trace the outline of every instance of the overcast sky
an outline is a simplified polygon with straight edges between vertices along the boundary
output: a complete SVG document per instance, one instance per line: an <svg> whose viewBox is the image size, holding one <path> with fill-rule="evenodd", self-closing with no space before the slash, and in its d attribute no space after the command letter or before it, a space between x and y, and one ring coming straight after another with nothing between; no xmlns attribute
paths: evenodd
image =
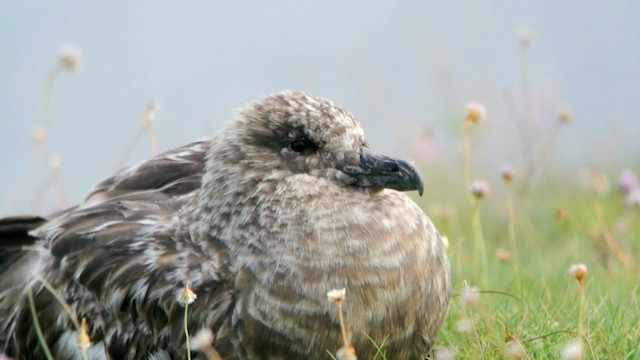
<svg viewBox="0 0 640 360"><path fill-rule="evenodd" d="M492 159L488 164L519 163L509 149L516 135L514 122L523 112L516 28L527 27L533 36L526 60L533 112L543 128L554 121L556 108L568 104L573 110L576 121L560 133L554 157L559 161L578 166L617 166L638 167L640 128L640 1L404 1L199 1L177 2L143 1L5 1L0 4L0 165L0 213L48 210L40 204L39 188L45 181L47 171L41 170L21 180L34 154L29 132L44 121L43 95L47 74L56 63L58 50L66 42L82 48L85 62L79 72L59 74L53 85L51 150L62 158L61 185L69 203L75 203L98 181L112 172L141 125L144 107L152 98L160 103L154 130L161 151L221 131L234 109L265 94L286 89L300 89L332 99L350 110L364 125L373 148L391 154L427 160L457 152L456 139L464 107L469 100L478 100L486 106L489 116L481 136L487 140L481 157ZM129 156L129 164L149 157L149 146L143 140ZM422 148L413 146L428 131L439 146ZM513 106L504 96L513 93Z"/></svg>

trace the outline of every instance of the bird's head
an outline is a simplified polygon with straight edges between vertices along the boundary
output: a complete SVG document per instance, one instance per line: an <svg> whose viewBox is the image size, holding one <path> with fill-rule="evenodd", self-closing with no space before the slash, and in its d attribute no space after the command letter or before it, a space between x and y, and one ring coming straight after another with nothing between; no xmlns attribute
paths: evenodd
<svg viewBox="0 0 640 360"><path fill-rule="evenodd" d="M422 194L423 183L415 167L408 162L374 153L369 149L362 127L349 112L326 99L314 97L303 92L288 91L266 97L241 109L235 119L235 123L228 129L227 138L236 144L236 148L242 153L235 159L250 168L268 172L304 173L314 176L331 178L346 187L373 190L388 188L402 191L417 190Z"/></svg>

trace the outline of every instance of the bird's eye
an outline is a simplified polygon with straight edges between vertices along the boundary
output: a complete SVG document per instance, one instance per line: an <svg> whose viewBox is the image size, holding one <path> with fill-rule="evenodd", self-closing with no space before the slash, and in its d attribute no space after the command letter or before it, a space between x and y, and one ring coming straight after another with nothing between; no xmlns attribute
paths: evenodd
<svg viewBox="0 0 640 360"><path fill-rule="evenodd" d="M297 153L306 153L314 151L317 149L317 146L311 141L307 139L303 138L299 138L291 141L290 145L289 143L289 148L293 151Z"/></svg>

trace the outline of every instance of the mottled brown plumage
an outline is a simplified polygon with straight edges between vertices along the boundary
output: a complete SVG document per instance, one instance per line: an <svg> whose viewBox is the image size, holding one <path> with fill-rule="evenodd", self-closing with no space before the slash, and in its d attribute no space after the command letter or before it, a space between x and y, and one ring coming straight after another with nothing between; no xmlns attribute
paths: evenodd
<svg viewBox="0 0 640 360"><path fill-rule="evenodd" d="M433 344L446 313L450 295L449 266L439 234L421 210L401 190L423 190L413 165L370 152L361 127L349 113L326 100L300 92L286 92L269 96L240 110L225 131L216 139L187 145L125 170L100 183L79 205L57 214L27 234L38 222L21 220L24 225L5 227L15 241L36 241L33 246L0 261L6 270L0 275L0 349L17 358L41 358L43 353L37 342L26 298L26 289L32 287L37 311L48 344L56 358L79 357L74 324L35 276L46 279L74 310L77 319L87 318L92 345L89 349L90 358L185 358L186 351L183 327L184 309L178 300L186 281L199 297L189 307L189 326L191 333L206 327L215 333L215 347L224 359L267 358L327 358L326 350L333 352L341 345L337 310L325 297L328 290L345 287L348 293L343 307L354 345L361 359L373 358L376 351L367 336L378 342L392 359L417 359L426 355Z"/></svg>

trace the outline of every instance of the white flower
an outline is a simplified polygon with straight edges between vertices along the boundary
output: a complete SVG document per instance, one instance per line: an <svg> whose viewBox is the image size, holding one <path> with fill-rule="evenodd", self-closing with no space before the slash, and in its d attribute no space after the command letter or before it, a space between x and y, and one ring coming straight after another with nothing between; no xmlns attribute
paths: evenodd
<svg viewBox="0 0 640 360"><path fill-rule="evenodd" d="M336 352L336 359L339 360L357 360L357 356L354 348L350 345L346 345L342 347Z"/></svg>
<svg viewBox="0 0 640 360"><path fill-rule="evenodd" d="M327 296L328 300L334 303L337 303L345 299L346 295L346 288L341 288L343 289L334 289L327 292Z"/></svg>
<svg viewBox="0 0 640 360"><path fill-rule="evenodd" d="M487 116L487 111L483 104L476 101L471 101L467 103L465 114L467 121L471 123L477 123L484 120Z"/></svg>
<svg viewBox="0 0 640 360"><path fill-rule="evenodd" d="M190 338L190 346L192 350L197 351L201 351L202 349L211 348L214 338L213 334L211 329L207 328L202 328L194 336Z"/></svg>
<svg viewBox="0 0 640 360"><path fill-rule="evenodd" d="M473 332L473 322L471 319L465 318L460 320L456 323L456 330L460 333L465 334L469 334Z"/></svg>
<svg viewBox="0 0 640 360"><path fill-rule="evenodd" d="M437 348L433 349L433 359L436 360L454 360L455 358L455 351L449 348Z"/></svg>
<svg viewBox="0 0 640 360"><path fill-rule="evenodd" d="M526 353L525 353L524 349L518 340L514 339L511 339L505 344L504 351L506 357L510 359L522 359L526 357Z"/></svg>
<svg viewBox="0 0 640 360"><path fill-rule="evenodd" d="M83 54L82 50L78 47L70 44L66 44L60 47L58 55L58 61L61 67L66 70L70 71L74 71L79 69L82 65L83 61Z"/></svg>
<svg viewBox="0 0 640 360"><path fill-rule="evenodd" d="M472 306L478 302L480 296L479 289L476 287L467 287L465 286L462 290L461 295L463 303L466 306Z"/></svg>
<svg viewBox="0 0 640 360"><path fill-rule="evenodd" d="M563 347L561 351L561 358L564 360L581 360L583 357L583 346L581 340L574 340Z"/></svg>

